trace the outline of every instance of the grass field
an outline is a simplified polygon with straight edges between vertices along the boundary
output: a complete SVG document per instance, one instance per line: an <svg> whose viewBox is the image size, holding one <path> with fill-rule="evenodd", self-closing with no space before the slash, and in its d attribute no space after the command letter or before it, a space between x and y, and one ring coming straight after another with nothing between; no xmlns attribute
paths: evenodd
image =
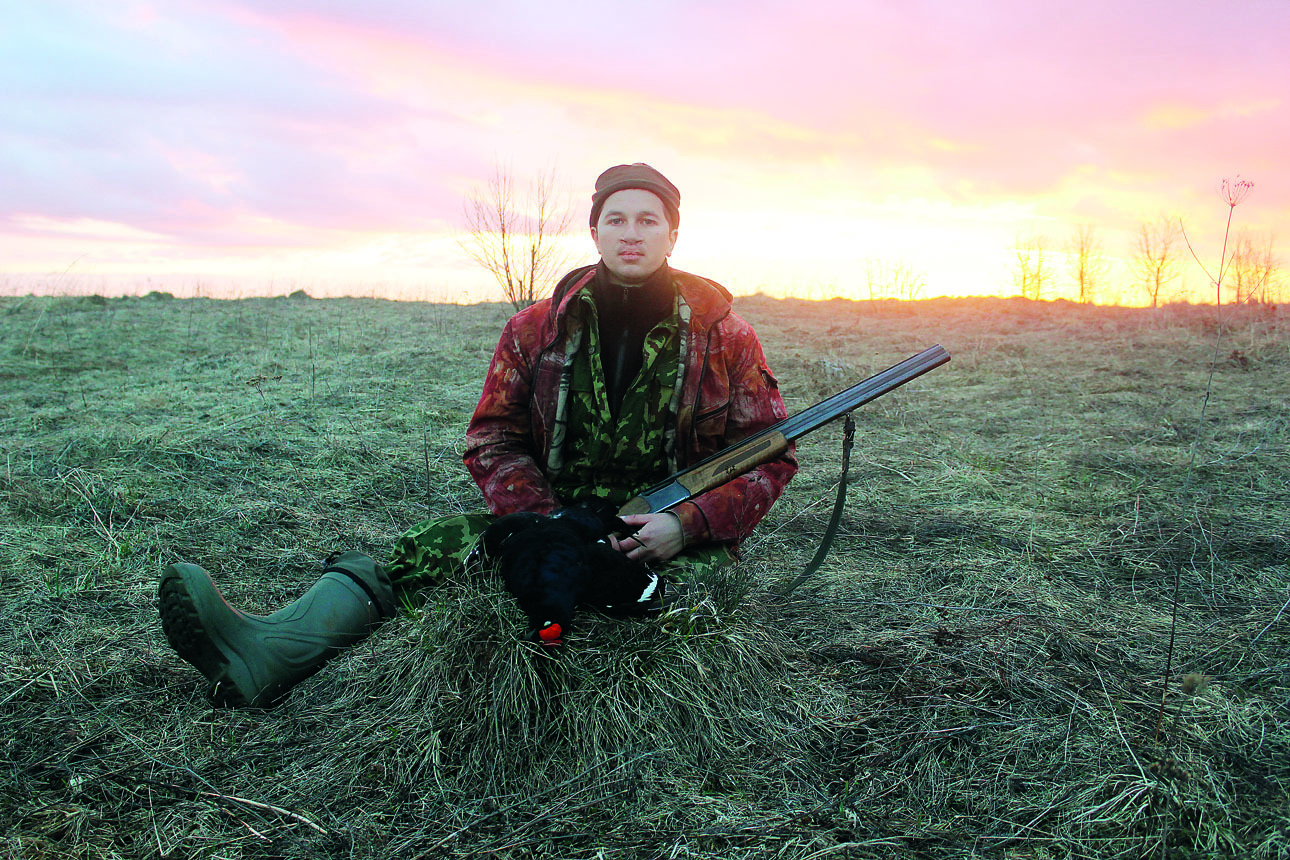
<svg viewBox="0 0 1290 860"><path fill-rule="evenodd" d="M954 361L862 411L843 528L823 571L787 599L775 594L809 559L825 526L838 476L840 433L835 425L803 440L799 475L727 575L657 622L586 619L557 660L518 640L523 618L495 581L454 582L307 681L274 711L212 710L199 675L168 649L157 620L155 586L162 566L180 559L205 565L235 604L266 612L298 596L333 550L362 549L381 559L404 528L426 516L478 509L482 500L460 463L461 438L506 309L348 299L0 298L0 600L0 821L7 858L420 858L473 856L615 858L919 858L1290 857L1290 315L1282 308L1113 309L1007 300L935 300L904 304L738 299L737 308L758 328L791 412L938 341Z"/></svg>

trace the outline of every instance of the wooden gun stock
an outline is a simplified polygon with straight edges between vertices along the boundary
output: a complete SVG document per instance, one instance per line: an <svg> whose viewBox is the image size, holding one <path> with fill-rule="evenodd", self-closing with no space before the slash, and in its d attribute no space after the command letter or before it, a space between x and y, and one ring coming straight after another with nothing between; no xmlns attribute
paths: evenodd
<svg viewBox="0 0 1290 860"><path fill-rule="evenodd" d="M674 475L627 501L618 512L620 516L661 512L726 483L732 479L778 457L786 451L790 442L951 360L949 354L941 345L936 345L725 449Z"/></svg>

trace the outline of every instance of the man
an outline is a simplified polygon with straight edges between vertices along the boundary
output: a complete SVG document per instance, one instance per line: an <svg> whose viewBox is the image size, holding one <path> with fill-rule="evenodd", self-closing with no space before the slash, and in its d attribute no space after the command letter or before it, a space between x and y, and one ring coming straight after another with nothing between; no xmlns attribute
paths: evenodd
<svg viewBox="0 0 1290 860"><path fill-rule="evenodd" d="M248 616L227 605L205 572L193 565L172 565L163 575L160 592L163 625L171 645L213 683L216 703L268 705L394 612L394 590L412 593L457 572L476 538L494 517L518 511L548 512L586 502L616 508L640 490L786 417L783 402L752 327L731 311L731 295L715 282L670 268L667 263L678 237L680 193L660 172L640 163L609 168L596 181L589 226L601 261L566 274L550 297L514 315L503 330L466 437L465 464L481 490L491 514L436 518L417 525L398 541L392 562L384 568L362 553L348 552L333 560L320 581L296 603L267 617ZM625 517L638 531L615 546L631 558L674 570L718 567L767 512L797 470L792 448L784 455L667 512Z"/></svg>

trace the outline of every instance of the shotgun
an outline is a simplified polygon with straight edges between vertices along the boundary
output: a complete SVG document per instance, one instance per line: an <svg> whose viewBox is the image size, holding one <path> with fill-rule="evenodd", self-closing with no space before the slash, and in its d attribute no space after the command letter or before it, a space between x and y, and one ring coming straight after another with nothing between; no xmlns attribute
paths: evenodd
<svg viewBox="0 0 1290 860"><path fill-rule="evenodd" d="M938 344L923 351L747 438L675 474L628 500L619 511L620 516L662 512L718 486L784 453L792 441L950 361L950 354Z"/></svg>

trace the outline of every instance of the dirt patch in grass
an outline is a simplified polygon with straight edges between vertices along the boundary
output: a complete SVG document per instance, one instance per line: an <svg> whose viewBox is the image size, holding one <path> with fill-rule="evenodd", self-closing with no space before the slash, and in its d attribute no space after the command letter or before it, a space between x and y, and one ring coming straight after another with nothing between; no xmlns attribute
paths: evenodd
<svg viewBox="0 0 1290 860"><path fill-rule="evenodd" d="M507 310L358 300L168 300L0 299L0 715L4 731L0 808L7 857L428 857L1290 857L1290 421L1290 326L1284 312L1178 307L1155 311L1002 300L855 303L740 299L737 308L756 325L792 411L938 341L955 356L952 363L860 411L850 501L825 569L787 599L777 594L815 551L836 486L841 433L830 427L801 441L799 477L746 546L743 561L666 617L642 623L588 617L558 658L519 641L523 618L496 582L474 578L448 584L300 687L273 712L211 710L200 677L166 646L155 611L159 570L177 559L204 564L234 603L267 612L300 594L332 551L361 548L381 560L402 529L426 516L478 509L482 500L460 465L461 437ZM1201 416L1216 339L1221 337L1208 410Z"/></svg>

